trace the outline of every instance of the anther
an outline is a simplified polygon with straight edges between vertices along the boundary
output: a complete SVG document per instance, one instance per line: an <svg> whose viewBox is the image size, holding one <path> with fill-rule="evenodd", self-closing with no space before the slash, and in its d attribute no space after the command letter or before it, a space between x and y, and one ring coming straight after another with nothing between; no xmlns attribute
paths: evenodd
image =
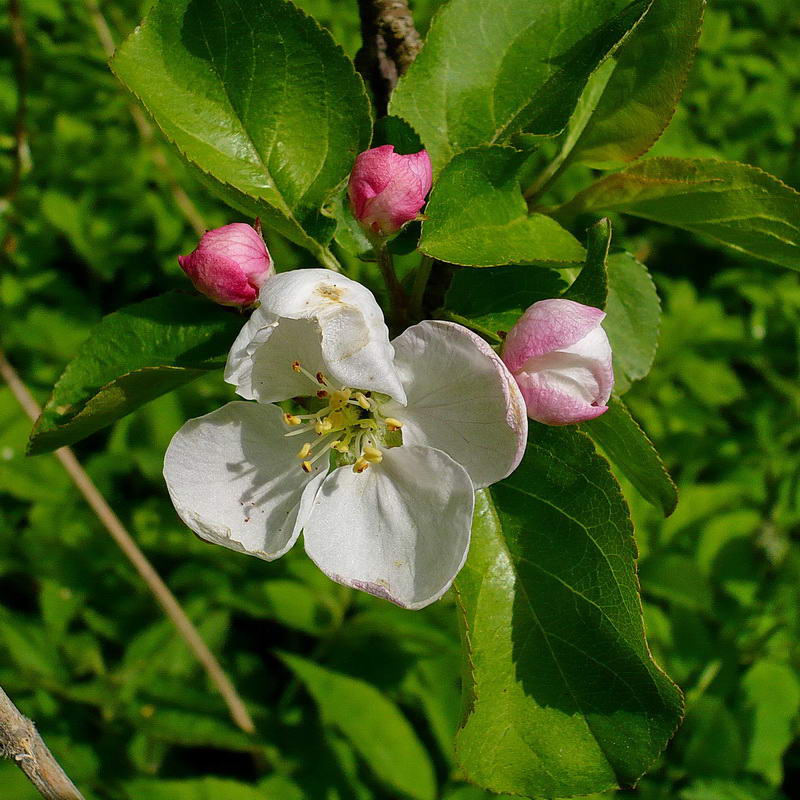
<svg viewBox="0 0 800 800"><path fill-rule="evenodd" d="M362 392L356 392L354 396L358 404L362 409L366 410L370 410L370 402Z"/></svg>
<svg viewBox="0 0 800 800"><path fill-rule="evenodd" d="M402 428L403 424L402 422L394 418L389 417L385 419L385 423L389 431L396 431Z"/></svg>
<svg viewBox="0 0 800 800"><path fill-rule="evenodd" d="M312 448L310 443L305 443L297 454L297 458L302 459L306 459L310 453Z"/></svg>
<svg viewBox="0 0 800 800"><path fill-rule="evenodd" d="M369 466L369 462L363 457L358 458L353 466L353 471L358 474L363 473Z"/></svg>
<svg viewBox="0 0 800 800"><path fill-rule="evenodd" d="M325 390L320 390L316 392L316 396L320 399L324 399L324 398L328 397L328 392Z"/></svg>
<svg viewBox="0 0 800 800"><path fill-rule="evenodd" d="M374 464L381 463L383 456L381 449L371 446L366 446L363 450L362 457L370 463Z"/></svg>
<svg viewBox="0 0 800 800"><path fill-rule="evenodd" d="M297 373L301 373L302 369L301 364L299 361L296 360L292 362L291 366L293 370Z"/></svg>
<svg viewBox="0 0 800 800"><path fill-rule="evenodd" d="M301 466L304 472L309 473L312 471L312 463L309 461L303 461Z"/></svg>
<svg viewBox="0 0 800 800"><path fill-rule="evenodd" d="M293 426L300 425L301 421L300 417L289 413L284 413L283 418L284 422L288 425Z"/></svg>
<svg viewBox="0 0 800 800"><path fill-rule="evenodd" d="M320 371L318 371L315 376L316 379L318 383L325 385L327 385L327 380L323 373Z"/></svg>

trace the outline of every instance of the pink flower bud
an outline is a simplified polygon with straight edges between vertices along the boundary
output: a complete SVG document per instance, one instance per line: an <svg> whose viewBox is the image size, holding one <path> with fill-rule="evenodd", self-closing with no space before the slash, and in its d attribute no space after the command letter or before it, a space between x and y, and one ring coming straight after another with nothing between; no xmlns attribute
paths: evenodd
<svg viewBox="0 0 800 800"><path fill-rule="evenodd" d="M357 157L349 180L348 193L352 212L361 225L375 234L386 236L397 232L406 223L416 218L424 204L432 182L431 162L426 150L407 155L395 153L393 145L385 145L363 152Z"/></svg>
<svg viewBox="0 0 800 800"><path fill-rule="evenodd" d="M605 412L614 382L610 344L601 324L606 315L602 310L565 299L547 299L531 305L507 335L503 350L503 360L516 379L525 400L529 418L551 425L566 425L590 420Z"/></svg>
<svg viewBox="0 0 800 800"><path fill-rule="evenodd" d="M258 291L273 271L272 261L263 239L253 227L244 223L233 223L204 233L196 249L191 254L178 257L179 264L191 280L196 289L218 303L229 306L245 307L253 305L258 297Z"/></svg>

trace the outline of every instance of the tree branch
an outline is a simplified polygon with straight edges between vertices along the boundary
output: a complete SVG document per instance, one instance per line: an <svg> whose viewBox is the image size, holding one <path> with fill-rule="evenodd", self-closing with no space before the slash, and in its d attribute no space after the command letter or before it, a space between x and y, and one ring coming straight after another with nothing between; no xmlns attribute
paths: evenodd
<svg viewBox="0 0 800 800"><path fill-rule="evenodd" d="M135 542L81 465L70 448L62 447L54 453L79 491L114 540L134 567L220 693L234 722L247 733L254 733L255 726L243 702L232 683L175 597ZM41 413L41 409L0 349L0 375L6 382L17 400L29 417L35 421Z"/></svg>
<svg viewBox="0 0 800 800"><path fill-rule="evenodd" d="M0 755L13 760L28 778L45 800L83 800L83 797L58 763L38 733L33 722L20 712L0 686Z"/></svg>
<svg viewBox="0 0 800 800"><path fill-rule="evenodd" d="M355 57L356 66L373 92L379 116L384 116L387 112L389 98L398 80L413 62L422 46L422 41L415 27L412 14L409 9L407 0L358 0L363 45Z"/></svg>

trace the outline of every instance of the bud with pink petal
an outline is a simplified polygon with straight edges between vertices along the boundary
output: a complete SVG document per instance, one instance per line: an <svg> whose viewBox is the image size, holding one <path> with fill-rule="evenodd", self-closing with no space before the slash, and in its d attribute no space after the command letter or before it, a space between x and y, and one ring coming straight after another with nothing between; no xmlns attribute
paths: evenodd
<svg viewBox="0 0 800 800"><path fill-rule="evenodd" d="M393 145L384 145L363 152L357 157L349 179L348 192L351 209L355 217L364 228L376 235L387 236L396 233L405 224L415 219L423 206L432 182L431 162L426 150L406 155L396 153Z"/></svg>
<svg viewBox="0 0 800 800"><path fill-rule="evenodd" d="M515 378L525 400L529 418L550 425L568 425L590 420L605 412L614 383L611 347L601 324L606 315L601 310L569 300L557 298L540 301L530 306L508 334L503 349L503 360Z"/></svg>
<svg viewBox="0 0 800 800"><path fill-rule="evenodd" d="M197 248L190 254L178 257L179 264L191 280L196 289L216 302L226 306L245 307L253 305L258 298L259 289L273 272L272 260L261 235L250 225L243 223L233 223L204 233Z"/></svg>

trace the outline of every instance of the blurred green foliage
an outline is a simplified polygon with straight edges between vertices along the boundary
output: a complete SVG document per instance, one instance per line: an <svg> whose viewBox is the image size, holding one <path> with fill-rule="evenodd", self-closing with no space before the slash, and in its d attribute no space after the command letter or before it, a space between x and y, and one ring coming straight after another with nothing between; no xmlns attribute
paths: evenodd
<svg viewBox="0 0 800 800"><path fill-rule="evenodd" d="M53 456L23 457L29 424L6 387L0 387L0 682L37 725L87 798L278 800L411 797L474 800L487 796L452 775L452 741L459 710L459 653L453 606L445 600L422 612L405 612L331 583L297 550L271 565L196 541L177 519L161 482L162 453L182 421L216 407L231 396L217 373L158 400L77 446L89 472L173 589L251 707L260 734L248 737L229 722L222 702L126 561L75 492ZM681 489L679 509L666 522L623 481L637 524L647 629L657 659L687 693L687 720L657 766L630 795L647 800L776 800L800 793L800 371L800 276L740 257L678 231L628 220L626 245L654 272L665 310L658 355L649 379L634 386L625 399L657 444ZM30 57L27 95L30 166L14 199L0 201L0 331L4 348L41 402L94 323L105 313L169 289L188 289L174 257L193 248L196 236L175 204L174 187L183 187L210 228L236 218L203 191L164 147L168 170L153 165L154 141L143 140L131 118L128 99L107 69L88 1L28 0L22 3ZM716 0L708 11L701 46L684 100L655 152L671 155L708 155L750 161L800 188L800 56L800 13L795 0ZM0 185L7 186L12 175L17 84L12 56L0 63ZM300 4L330 28L351 56L359 45L354 3L306 0ZM148 3L114 0L101 6L118 40L136 24ZM0 796L24 800L37 797L13 764L0 762ZM307 255L274 236L268 243L279 266L307 263ZM437 2L414 3L423 31ZM0 21L3 53L14 53L8 21Z"/></svg>

